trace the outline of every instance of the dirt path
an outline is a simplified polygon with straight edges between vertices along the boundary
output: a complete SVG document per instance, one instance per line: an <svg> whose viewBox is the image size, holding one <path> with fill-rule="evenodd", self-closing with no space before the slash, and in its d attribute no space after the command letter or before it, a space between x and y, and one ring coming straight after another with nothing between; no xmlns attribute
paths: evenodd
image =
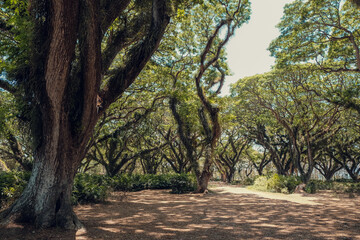
<svg viewBox="0 0 360 240"><path fill-rule="evenodd" d="M276 200L283 200L292 202L300 204L311 205L318 205L320 204L315 201L320 199L315 197L311 197L311 195L299 194L284 194L278 193L262 192L245 188L241 187L223 186L218 187L214 188L216 192L230 193L237 194L252 194L264 198Z"/></svg>
<svg viewBox="0 0 360 240"><path fill-rule="evenodd" d="M113 193L106 204L77 206L75 210L79 217L86 226L86 230L72 231L65 232L58 229L44 230L35 230L31 228L14 225L9 226L5 229L0 229L0 239L75 239L79 240L98 239L182 239L186 240L209 239L222 239L226 240L237 239L287 239L360 240L360 198L337 198L330 194L318 194L309 196L276 194L257 192L242 188L227 186L215 186L209 194L197 194L175 195L169 194L167 190L149 190L127 194L119 193Z"/></svg>

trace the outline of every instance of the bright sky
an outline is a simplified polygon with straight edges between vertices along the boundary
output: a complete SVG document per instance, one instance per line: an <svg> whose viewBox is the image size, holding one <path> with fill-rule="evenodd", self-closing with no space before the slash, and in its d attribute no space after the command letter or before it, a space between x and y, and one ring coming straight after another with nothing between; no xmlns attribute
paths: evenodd
<svg viewBox="0 0 360 240"><path fill-rule="evenodd" d="M267 49L271 41L279 35L279 31L275 26L279 23L283 13L283 8L285 4L294 1L292 0L251 0L252 15L249 23L244 25L236 31L235 35L230 41L227 46L228 62L233 76L228 76L225 81L225 85L222 91L222 95L225 95L229 93L229 85L244 77L263 73L271 70L271 67L274 63L274 58L270 57L270 53Z"/></svg>

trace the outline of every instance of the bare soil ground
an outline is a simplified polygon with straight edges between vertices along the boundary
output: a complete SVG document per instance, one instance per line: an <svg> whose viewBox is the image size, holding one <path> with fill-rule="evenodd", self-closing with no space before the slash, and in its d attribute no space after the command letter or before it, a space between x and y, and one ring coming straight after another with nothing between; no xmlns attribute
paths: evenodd
<svg viewBox="0 0 360 240"><path fill-rule="evenodd" d="M75 239L79 240L98 239L179 239L190 240L205 239L222 239L226 240L239 239L287 239L360 240L360 197L341 196L326 192L313 195L295 194L289 195L259 192L238 187L221 185L212 185L211 191L207 194L193 194L177 195L169 194L167 190L148 190L126 194L118 192L112 194L107 203L103 204L76 206L75 210L86 228L76 231L65 231L57 229L38 230L31 227L12 224L0 230L0 239L34 239L38 240L57 239Z"/></svg>

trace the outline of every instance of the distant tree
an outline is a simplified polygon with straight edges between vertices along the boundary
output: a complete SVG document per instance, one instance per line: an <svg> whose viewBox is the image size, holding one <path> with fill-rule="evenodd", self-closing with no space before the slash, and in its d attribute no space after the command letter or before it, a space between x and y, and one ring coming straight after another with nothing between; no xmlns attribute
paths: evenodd
<svg viewBox="0 0 360 240"><path fill-rule="evenodd" d="M341 111L340 107L328 103L317 96L314 92L306 90L303 86L309 84L316 84L319 79L305 68L298 67L274 71L271 73L247 78L238 82L238 95L243 97L246 96L251 103L260 106L271 114L276 121L286 132L289 139L289 146L290 156L305 183L309 181L315 165L317 152L321 149L325 141L334 135L338 128L335 124L338 121Z"/></svg>
<svg viewBox="0 0 360 240"><path fill-rule="evenodd" d="M195 19L190 19L182 25L182 29L190 29L198 34L193 41L199 43L191 48L189 41L179 42L178 48L180 53L179 56L170 67L170 75L173 80L173 93L170 97L170 108L178 127L177 131L182 142L186 149L187 157L190 161L192 169L197 178L198 187L197 192L203 192L207 189L208 183L212 175L212 170L215 158L215 148L221 133L219 110L219 106L215 104L218 100L217 96L221 91L227 70L227 66L225 60L224 47L234 33L235 29L248 21L250 13L249 2L245 0L222 2L210 2L202 8L194 9L197 13L205 21L200 22ZM183 88L196 94L195 98L181 92ZM195 147L197 142L201 142L199 152ZM196 157L200 151L202 158L198 160ZM193 133L196 129L200 134ZM187 31L186 34L194 34ZM224 33L220 34L223 29Z"/></svg>
<svg viewBox="0 0 360 240"><path fill-rule="evenodd" d="M220 171L224 176L226 180L226 182L231 183L234 179L234 177L238 163L241 161L244 156L246 151L250 146L251 141L244 136L241 131L241 127L235 126L231 129L225 128L222 134L217 151L217 156L215 161L217 166Z"/></svg>
<svg viewBox="0 0 360 240"><path fill-rule="evenodd" d="M328 151L321 153L316 162L316 163L315 167L326 180L326 181L330 181L336 172L337 172L344 168L343 167L339 162L335 161L333 157L332 158L333 152L334 151L330 148L325 149Z"/></svg>
<svg viewBox="0 0 360 240"><path fill-rule="evenodd" d="M264 170L265 168L271 161L272 160L271 155L267 149L262 150L264 151L259 151L252 148L246 151L246 154L251 162L258 173L259 176L261 176L264 174Z"/></svg>

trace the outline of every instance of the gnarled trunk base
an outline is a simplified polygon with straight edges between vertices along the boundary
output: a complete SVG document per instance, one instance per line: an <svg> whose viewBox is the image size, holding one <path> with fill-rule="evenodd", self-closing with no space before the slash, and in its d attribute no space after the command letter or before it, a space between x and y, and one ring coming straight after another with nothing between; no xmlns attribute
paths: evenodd
<svg viewBox="0 0 360 240"><path fill-rule="evenodd" d="M208 184L212 176L212 173L209 171L204 171L201 175L200 177L197 177L197 181L198 185L196 192L199 193L203 193L207 190L208 186Z"/></svg>
<svg viewBox="0 0 360 240"><path fill-rule="evenodd" d="M21 196L11 207L0 214L1 224L2 226L11 222L28 223L32 224L39 228L58 227L66 229L78 229L83 227L73 210L71 199L73 181L76 171L75 163L77 159L71 158L61 158L61 162L57 157L57 161L37 161L34 166L33 172L28 184Z"/></svg>

